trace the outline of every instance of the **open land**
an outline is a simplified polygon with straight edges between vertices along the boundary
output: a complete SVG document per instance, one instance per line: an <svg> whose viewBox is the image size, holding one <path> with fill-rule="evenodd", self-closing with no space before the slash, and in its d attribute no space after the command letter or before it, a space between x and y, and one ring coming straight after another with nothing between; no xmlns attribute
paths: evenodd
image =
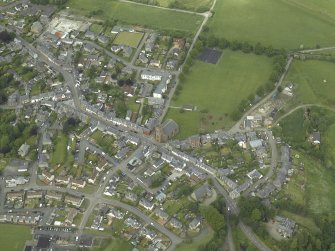
<svg viewBox="0 0 335 251"><path fill-rule="evenodd" d="M233 0L217 1L213 19L209 21L210 32L216 36L225 38L231 40L247 41L253 43L259 42L267 46L272 46L276 48L298 49L302 45L306 48L315 47L318 43L321 47L332 46L335 38L335 34L331 32L335 23L335 21L316 9L305 8L292 3L296 1L284 0L254 0L256 1L241 0L237 1ZM329 3L332 1L322 1L325 9L329 9L335 3ZM302 3L307 1L298 1Z"/></svg>
<svg viewBox="0 0 335 251"><path fill-rule="evenodd" d="M216 65L196 61L182 86L181 93L171 105L177 107L187 104L191 104L197 107L197 111L180 113L179 109L170 109L166 117L174 119L180 126L180 131L179 138L189 136L201 132L211 131L215 129L225 128L229 128L233 123L229 115L234 112L240 101L247 98L250 94L254 94L256 89L268 81L272 68L272 60L266 57L249 54L245 54L241 52L233 52L228 50L223 52L223 55L220 60ZM203 113L204 109L209 113Z"/></svg>
<svg viewBox="0 0 335 251"><path fill-rule="evenodd" d="M201 246L207 243L212 239L214 235L214 231L210 228L208 228L209 233L202 237L202 238L192 241L189 243L186 242L179 245L177 247L175 250L176 251L192 251L196 250Z"/></svg>
<svg viewBox="0 0 335 251"><path fill-rule="evenodd" d="M120 32L115 39L113 43L116 44L121 45L125 45L129 46L133 48L137 48L143 36L143 33L133 32Z"/></svg>
<svg viewBox="0 0 335 251"><path fill-rule="evenodd" d="M161 30L182 31L180 32L194 33L200 25L203 19L201 16L194 14L183 13L146 6L136 6L136 11L134 11L134 5L115 1L98 0L94 1L86 0L70 0L67 6L70 6L70 11L77 15L87 16L91 15L96 18L107 20L114 19L129 24L136 24ZM97 13L95 17L94 12Z"/></svg>
<svg viewBox="0 0 335 251"><path fill-rule="evenodd" d="M26 241L31 239L30 227L28 226L24 226L8 224L1 224L0 227L0 236L1 250L21 251L24 247Z"/></svg>
<svg viewBox="0 0 335 251"><path fill-rule="evenodd" d="M298 152L295 156L294 162L297 166L303 164L304 168L303 171L299 170L292 178L289 185L284 188L283 192L297 203L307 208L309 212L317 215L328 214L334 217L335 202L332 195L335 188L335 185L333 181L334 173L335 172L333 167L326 167L326 165L316 158L302 152ZM286 138L290 142L303 145L306 141L304 115L303 109L299 109L288 116L281 121L282 133ZM334 127L335 115L332 111L325 111L325 115L327 124L324 126L328 128L327 132L323 137L323 139L327 139L326 134L330 137L335 137ZM328 159L333 159L334 152L327 150ZM322 144L331 145L327 142L334 142L329 138Z"/></svg>
<svg viewBox="0 0 335 251"><path fill-rule="evenodd" d="M294 87L295 102L302 104L318 104L330 106L335 106L335 99L333 94L335 90L335 74L334 70L335 64L331 62L312 60L300 61L296 60L293 64L285 81L293 83Z"/></svg>

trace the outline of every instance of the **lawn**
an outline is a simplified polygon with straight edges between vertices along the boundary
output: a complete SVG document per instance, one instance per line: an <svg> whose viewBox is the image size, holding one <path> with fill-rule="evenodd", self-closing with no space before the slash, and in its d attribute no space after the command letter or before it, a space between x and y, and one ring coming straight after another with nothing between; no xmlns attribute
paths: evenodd
<svg viewBox="0 0 335 251"><path fill-rule="evenodd" d="M56 140L56 144L51 159L51 164L54 166L58 164L64 164L65 161L67 156L67 149L68 137L64 134L62 134L58 136Z"/></svg>
<svg viewBox="0 0 335 251"><path fill-rule="evenodd" d="M120 32L115 39L113 43L119 45L126 45L133 48L137 48L143 36L143 33L135 32Z"/></svg>
<svg viewBox="0 0 335 251"><path fill-rule="evenodd" d="M177 6L170 5L176 1L174 0L158 0L159 5L163 7L169 7L185 9L200 12L204 12L210 9L211 6L213 2L213 0L187 0L179 1L179 5Z"/></svg>
<svg viewBox="0 0 335 251"><path fill-rule="evenodd" d="M0 227L0 236L1 250L20 251L22 251L24 247L26 241L32 239L30 227L26 226L22 226L9 224L1 224Z"/></svg>
<svg viewBox="0 0 335 251"><path fill-rule="evenodd" d="M247 41L254 43L259 42L267 46L272 46L275 48L283 48L294 49L298 48L302 45L306 48L314 47L318 44L323 47L328 46L333 46L333 42L335 38L335 33L332 32L335 22L334 18L330 18L320 11L320 8L329 10L335 5L333 1L321 0L322 3L318 9L313 7L308 8L294 3L295 2L305 3L305 0L237 0L226 0L222 1L217 1L214 15L209 23L210 33L232 40ZM319 0L307 0L307 2L319 5ZM334 7L332 12L334 14Z"/></svg>
<svg viewBox="0 0 335 251"><path fill-rule="evenodd" d="M107 20L110 19L114 19L124 23L145 26L160 30L180 31L194 34L199 27L203 19L201 16L194 14L183 13L172 11L159 9L148 6L141 6L122 2L107 0L97 0L93 1L89 0L70 0L67 5L72 13L78 15L94 16L95 18Z"/></svg>
<svg viewBox="0 0 335 251"><path fill-rule="evenodd" d="M210 228L208 228L208 233L201 238L194 241L188 242L184 242L180 244L176 247L175 251L194 251L199 249L199 247L207 243L212 239L214 235L214 231Z"/></svg>
<svg viewBox="0 0 335 251"><path fill-rule="evenodd" d="M233 125L230 115L236 110L242 99L247 99L250 94L255 94L257 88L265 84L268 80L272 70L272 59L262 56L257 56L253 54L245 54L241 52L233 52L228 50L224 51L221 59L216 65L204 63L200 61L196 61L186 79L182 84L182 89L180 93L170 106L179 107L187 104L191 104L197 107L197 111L186 111L181 114L179 109L170 108L166 118L173 118L180 125L180 134L176 137L183 138L201 132L207 132L222 128L227 129Z"/></svg>
<svg viewBox="0 0 335 251"><path fill-rule="evenodd" d="M316 104L321 104L329 106L335 106L335 98L333 94L335 91L335 64L331 62L324 61L312 60L301 61L295 60L292 65L288 74L284 82L291 82L294 84L295 102L299 103Z"/></svg>

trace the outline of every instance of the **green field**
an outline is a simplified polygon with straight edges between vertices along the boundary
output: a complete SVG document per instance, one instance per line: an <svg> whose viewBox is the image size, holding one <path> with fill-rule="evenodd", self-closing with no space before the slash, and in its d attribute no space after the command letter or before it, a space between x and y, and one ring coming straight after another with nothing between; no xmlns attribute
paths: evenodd
<svg viewBox="0 0 335 251"><path fill-rule="evenodd" d="M176 6L173 6L171 7L184 9L191 10L201 12L203 12L209 10L213 2L213 0L182 0L184 1L179 1L180 5ZM170 7L175 1L176 0L158 0L159 5L163 7Z"/></svg>
<svg viewBox="0 0 335 251"><path fill-rule="evenodd" d="M5 224L1 224L0 227L0 236L1 250L16 251L22 251L24 247L26 241L32 239L30 227L26 226L19 225Z"/></svg>
<svg viewBox="0 0 335 251"><path fill-rule="evenodd" d="M51 164L54 166L58 164L64 164L65 161L67 156L67 151L68 137L64 134L62 134L58 136L56 140L56 144L51 159Z"/></svg>
<svg viewBox="0 0 335 251"><path fill-rule="evenodd" d="M323 47L334 45L335 35L333 28L335 24L335 19L329 17L322 13L319 8L297 6L294 2L306 3L305 0L225 0L223 1L217 1L214 16L209 22L210 31L213 35L224 37L230 40L248 41L252 43L260 42L267 46L272 46L275 48L288 48L290 49L299 48L302 44L305 48L310 47L314 47L318 44ZM335 5L334 1L323 0L320 8L329 9ZM319 5L319 0L308 0L307 2Z"/></svg>
<svg viewBox="0 0 335 251"><path fill-rule="evenodd" d="M111 251L115 250L130 251L132 250L132 248L131 244L123 240L119 239L114 239L112 240L107 242L106 240L105 243L104 243L99 247L92 249L95 251Z"/></svg>
<svg viewBox="0 0 335 251"><path fill-rule="evenodd" d="M114 19L127 24L131 24L145 26L160 30L180 31L190 33L195 33L204 18L195 14L182 13L173 11L159 9L152 7L141 6L122 2L107 0L97 0L93 1L89 0L70 0L67 5L73 14L80 15L93 16L94 18L106 20Z"/></svg>
<svg viewBox="0 0 335 251"><path fill-rule="evenodd" d="M143 33L133 32L120 32L115 39L113 43L119 45L126 45L133 48L137 48L143 36Z"/></svg>
<svg viewBox="0 0 335 251"><path fill-rule="evenodd" d="M331 62L324 61L312 60L300 61L296 60L291 67L289 73L286 78L284 82L292 82L294 85L294 92L295 96L294 99L296 103L311 104L319 104L326 105L331 107L335 105L335 98L334 94L335 90L335 64Z"/></svg>
<svg viewBox="0 0 335 251"><path fill-rule="evenodd" d="M182 89L180 94L174 102L170 105L174 107L179 107L186 104L191 104L197 107L197 110L192 112L188 111L181 113L179 109L170 108L166 118L173 118L180 125L180 133L177 138L183 138L201 132L213 131L215 129L228 128L234 124L229 115L236 110L242 99L247 99L250 94L254 94L257 88L265 84L268 80L272 70L272 59L266 57L249 54L245 54L241 52L233 52L228 50L223 53L222 57L217 65L209 64L198 61L196 61L186 79L182 84Z"/></svg>

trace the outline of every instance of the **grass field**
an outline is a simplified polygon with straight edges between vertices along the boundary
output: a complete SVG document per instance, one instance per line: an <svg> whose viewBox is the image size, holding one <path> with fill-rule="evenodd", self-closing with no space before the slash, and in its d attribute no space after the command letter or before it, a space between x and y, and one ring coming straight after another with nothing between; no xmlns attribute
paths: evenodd
<svg viewBox="0 0 335 251"><path fill-rule="evenodd" d="M287 48L291 49L298 48L303 44L305 48L310 47L314 47L318 44L323 47L326 46L334 46L333 42L335 38L335 33L332 31L335 24L335 20L320 12L320 8L326 9L330 9L335 5L333 1L320 0L322 3L319 8L299 6L294 2L305 3L305 0L256 0L252 1L248 0L225 0L223 1L217 1L214 15L209 24L210 32L218 36L224 37L230 40L248 41L254 43L260 42L267 46L272 46L276 48ZM310 4L319 5L320 1L316 0L307 0ZM333 7L332 13L335 12Z"/></svg>
<svg viewBox="0 0 335 251"><path fill-rule="evenodd" d="M335 91L335 63L323 61L313 60L300 61L296 60L291 67L289 73L286 78L284 82L292 82L294 85L295 101L296 103L319 104L330 106L335 106L335 96L333 95Z"/></svg>
<svg viewBox="0 0 335 251"><path fill-rule="evenodd" d="M32 239L30 227L27 226L7 224L1 224L0 227L0 238L1 250L16 251L22 251L24 247L26 241Z"/></svg>
<svg viewBox="0 0 335 251"><path fill-rule="evenodd" d="M213 2L213 0L184 0L181 2L181 6L179 8L191 10L196 11L203 12L209 9L211 6ZM163 7L169 7L171 3L175 2L175 0L158 0L159 5Z"/></svg>
<svg viewBox="0 0 335 251"><path fill-rule="evenodd" d="M143 33L133 32L120 32L115 39L113 43L119 45L126 45L133 48L137 48L143 36Z"/></svg>
<svg viewBox="0 0 335 251"><path fill-rule="evenodd" d="M176 247L175 251L194 251L198 249L201 245L205 244L210 241L213 237L214 236L214 232L212 229L208 228L209 230L208 234L207 234L202 238L196 240L189 243L185 242L180 244Z"/></svg>
<svg viewBox="0 0 335 251"><path fill-rule="evenodd" d="M132 248L131 244L123 240L119 239L114 239L106 243L102 244L102 246L97 248L92 249L95 251L110 251L114 250L131 251L132 249Z"/></svg>
<svg viewBox="0 0 335 251"><path fill-rule="evenodd" d="M51 163L53 166L57 164L64 164L65 161L67 156L67 147L68 139L66 135L62 134L60 135L59 135L56 141L56 143L53 154L52 153Z"/></svg>
<svg viewBox="0 0 335 251"><path fill-rule="evenodd" d="M146 26L156 29L178 31L191 33L195 33L202 21L203 17L193 14L182 13L173 11L159 9L152 7L141 6L132 4L108 0L97 0L93 1L89 0L70 0L67 5L71 9L69 9L73 14L82 15L92 15L94 18L107 20L110 19L116 19L123 23Z"/></svg>
<svg viewBox="0 0 335 251"><path fill-rule="evenodd" d="M170 106L179 107L186 104L191 104L197 107L197 111L180 113L179 109L170 109L166 117L174 119L180 125L180 133L177 138L181 138L201 132L213 131L214 129L229 128L233 123L229 115L234 112L242 99L246 99L250 94L254 94L258 87L265 84L268 80L272 69L272 60L266 57L249 54L245 54L241 52L233 52L228 50L224 52L222 57L217 65L209 64L197 61L195 63L183 84L181 92L175 101ZM205 109L209 113L204 113Z"/></svg>

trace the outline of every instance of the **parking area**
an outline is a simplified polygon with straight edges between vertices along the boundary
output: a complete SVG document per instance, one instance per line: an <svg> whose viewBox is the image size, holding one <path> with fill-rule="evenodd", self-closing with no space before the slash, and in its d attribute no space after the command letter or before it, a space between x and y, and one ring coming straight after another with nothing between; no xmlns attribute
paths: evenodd
<svg viewBox="0 0 335 251"><path fill-rule="evenodd" d="M222 55L222 51L214 50L215 49L204 48L203 50L198 57L199 60L208 63L213 64L217 64Z"/></svg>

